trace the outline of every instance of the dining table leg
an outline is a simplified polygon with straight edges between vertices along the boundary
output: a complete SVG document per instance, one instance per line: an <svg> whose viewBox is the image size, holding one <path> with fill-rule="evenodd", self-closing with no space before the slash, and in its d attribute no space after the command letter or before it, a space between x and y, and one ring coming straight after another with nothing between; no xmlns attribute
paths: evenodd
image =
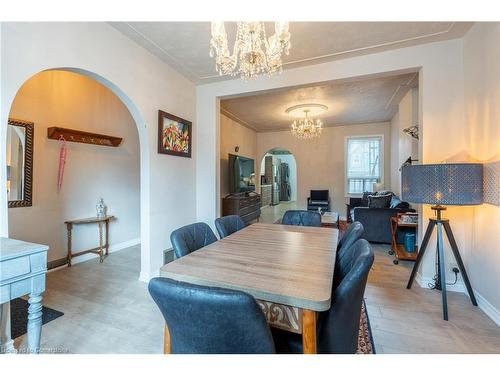
<svg viewBox="0 0 500 375"><path fill-rule="evenodd" d="M316 339L316 313L315 311L303 309L302 312L302 332L303 354L317 354Z"/></svg>
<svg viewBox="0 0 500 375"><path fill-rule="evenodd" d="M171 354L170 340L170 336L167 324L165 322L164 329L164 354Z"/></svg>

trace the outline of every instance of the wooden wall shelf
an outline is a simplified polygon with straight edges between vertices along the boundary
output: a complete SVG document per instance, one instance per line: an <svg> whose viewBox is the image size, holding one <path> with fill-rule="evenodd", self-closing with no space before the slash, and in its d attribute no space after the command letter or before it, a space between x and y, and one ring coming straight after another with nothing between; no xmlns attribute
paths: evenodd
<svg viewBox="0 0 500 375"><path fill-rule="evenodd" d="M56 127L49 127L47 131L48 138L58 140L62 137L68 142L74 142L90 144L103 146L118 147L120 144L123 138L106 135L94 133L86 132L78 130Z"/></svg>

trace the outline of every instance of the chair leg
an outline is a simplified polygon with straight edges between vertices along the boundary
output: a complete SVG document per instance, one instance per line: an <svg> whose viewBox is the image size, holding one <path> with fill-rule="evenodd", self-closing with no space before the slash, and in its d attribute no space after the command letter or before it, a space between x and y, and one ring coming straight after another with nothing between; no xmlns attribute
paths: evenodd
<svg viewBox="0 0 500 375"><path fill-rule="evenodd" d="M164 354L171 354L170 337L170 336L167 324L165 322L164 331Z"/></svg>

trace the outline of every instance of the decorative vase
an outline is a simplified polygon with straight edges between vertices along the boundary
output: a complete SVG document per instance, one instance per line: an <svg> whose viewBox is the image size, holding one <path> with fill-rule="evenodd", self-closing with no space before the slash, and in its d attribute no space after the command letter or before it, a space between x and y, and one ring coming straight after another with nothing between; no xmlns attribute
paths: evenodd
<svg viewBox="0 0 500 375"><path fill-rule="evenodd" d="M105 204L103 200L103 198L100 198L96 206L96 209L97 217L105 217L106 215L107 206Z"/></svg>

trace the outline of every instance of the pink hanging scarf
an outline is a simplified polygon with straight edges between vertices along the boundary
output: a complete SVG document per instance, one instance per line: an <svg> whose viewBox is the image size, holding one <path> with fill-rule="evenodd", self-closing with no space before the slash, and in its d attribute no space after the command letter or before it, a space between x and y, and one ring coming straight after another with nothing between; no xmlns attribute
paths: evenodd
<svg viewBox="0 0 500 375"><path fill-rule="evenodd" d="M66 156L66 142L63 136L61 135L59 139L60 144L59 165L58 177L57 186L57 191L60 192L62 186Z"/></svg>

